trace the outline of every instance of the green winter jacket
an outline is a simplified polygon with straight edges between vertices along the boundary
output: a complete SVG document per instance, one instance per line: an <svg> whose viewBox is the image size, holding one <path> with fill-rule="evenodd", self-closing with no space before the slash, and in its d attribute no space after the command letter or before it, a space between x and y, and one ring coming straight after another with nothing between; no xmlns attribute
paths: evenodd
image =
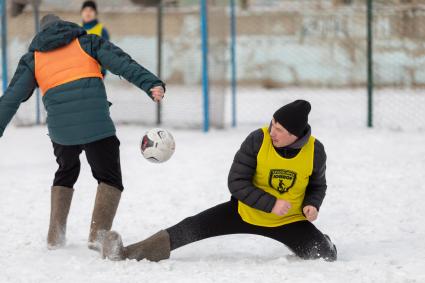
<svg viewBox="0 0 425 283"><path fill-rule="evenodd" d="M165 86L161 80L136 62L127 54L109 41L95 35L87 35L85 30L76 24L70 22L58 21L48 26L37 34L30 45L28 52L21 58L15 73L4 95L0 97L0 138L6 127L15 114L21 103L29 99L37 85L35 74L34 51L49 51L67 45L77 38L83 50L100 64L104 68L115 74L124 78L146 92L151 98L150 89L155 86ZM103 80L99 78L83 78L51 88L43 95L43 101L47 114L47 123L50 137L53 142L63 145L74 145L90 143L107 137L115 135L115 127L110 117L109 106Z"/></svg>

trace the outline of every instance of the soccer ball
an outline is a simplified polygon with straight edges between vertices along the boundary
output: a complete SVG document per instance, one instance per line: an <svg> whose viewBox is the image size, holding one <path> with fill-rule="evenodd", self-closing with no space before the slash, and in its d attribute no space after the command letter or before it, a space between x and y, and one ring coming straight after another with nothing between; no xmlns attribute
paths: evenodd
<svg viewBox="0 0 425 283"><path fill-rule="evenodd" d="M159 128L155 128L147 131L143 137L140 143L140 147L142 155L149 161L156 163L162 163L170 159L173 154L175 150L175 142L173 137L170 132L164 129Z"/></svg>

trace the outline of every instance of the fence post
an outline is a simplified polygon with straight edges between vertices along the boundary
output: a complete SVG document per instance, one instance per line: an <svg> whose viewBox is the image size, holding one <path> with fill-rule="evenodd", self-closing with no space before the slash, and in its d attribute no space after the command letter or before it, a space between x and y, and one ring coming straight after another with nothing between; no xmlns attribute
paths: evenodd
<svg viewBox="0 0 425 283"><path fill-rule="evenodd" d="M200 0L201 34L202 56L202 81L203 103L204 119L203 124L203 128L204 132L209 132L209 84L208 61L208 23L207 0Z"/></svg>
<svg viewBox="0 0 425 283"><path fill-rule="evenodd" d="M367 0L367 85L368 106L367 126L371 129L373 126L373 90L374 86L373 79L373 4L372 0Z"/></svg>
<svg viewBox="0 0 425 283"><path fill-rule="evenodd" d="M162 75L162 52L163 20L163 5L162 0L159 0L157 10L157 75L160 79ZM162 111L161 102L157 102L157 106L156 110L157 112L156 123L157 125L161 125L162 121Z"/></svg>
<svg viewBox="0 0 425 283"><path fill-rule="evenodd" d="M7 11L6 0L0 0L1 18L1 44L2 52L1 50L2 64L2 89L3 89L2 93L6 91L8 83L8 79L7 60Z"/></svg>
<svg viewBox="0 0 425 283"><path fill-rule="evenodd" d="M231 82L232 104L232 127L236 127L237 123L237 116L236 93L237 89L236 66L236 27L235 4L235 0L231 0L230 3L230 9L231 41L231 49L230 47L231 55Z"/></svg>
<svg viewBox="0 0 425 283"><path fill-rule="evenodd" d="M35 31L36 35L40 30L39 8L39 4L38 1L35 1L33 5L34 17ZM41 116L40 97L40 91L38 87L36 90L36 125L40 125L41 123Z"/></svg>

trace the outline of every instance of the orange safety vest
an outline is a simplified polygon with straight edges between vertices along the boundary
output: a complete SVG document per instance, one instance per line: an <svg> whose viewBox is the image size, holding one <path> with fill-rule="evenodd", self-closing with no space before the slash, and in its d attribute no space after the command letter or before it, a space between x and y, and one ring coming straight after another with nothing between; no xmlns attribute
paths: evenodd
<svg viewBox="0 0 425 283"><path fill-rule="evenodd" d="M78 37L69 44L54 50L45 52L35 51L34 55L35 61L35 77L43 95L50 89L63 84L83 78L94 77L103 78L98 62L83 50L79 42Z"/></svg>

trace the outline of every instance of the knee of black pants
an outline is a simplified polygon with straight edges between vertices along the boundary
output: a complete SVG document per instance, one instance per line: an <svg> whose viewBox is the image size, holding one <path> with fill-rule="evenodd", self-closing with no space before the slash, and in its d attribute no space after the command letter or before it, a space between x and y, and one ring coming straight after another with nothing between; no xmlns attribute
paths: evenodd
<svg viewBox="0 0 425 283"><path fill-rule="evenodd" d="M337 253L334 245L328 236L324 234L319 230L309 221L300 221L282 226L273 233L274 238L283 243L289 248L298 256L303 259L315 259L322 258L326 260L332 261L336 260Z"/></svg>
<svg viewBox="0 0 425 283"><path fill-rule="evenodd" d="M122 182L122 178L120 162L120 154L119 150L120 142L116 136L112 136L89 144L84 145L84 149L86 153L86 156L91 168L93 176L99 183L105 183L116 188L122 192L124 188Z"/></svg>
<svg viewBox="0 0 425 283"><path fill-rule="evenodd" d="M300 258L308 260L309 259L318 259L320 258L331 262L337 260L337 251L336 247L325 234L323 239L318 239L312 242L308 242L301 246L297 247L294 251Z"/></svg>
<svg viewBox="0 0 425 283"><path fill-rule="evenodd" d="M73 188L79 176L81 163L80 165L79 154L81 153L81 149L77 146L64 146L57 144L53 143L54 149L54 155L55 153L57 163L59 167L56 172L53 183L54 186L63 186Z"/></svg>
<svg viewBox="0 0 425 283"><path fill-rule="evenodd" d="M122 182L121 172L113 173L95 172L97 171L92 170L93 177L96 179L99 184L104 183L117 189L122 192L124 189Z"/></svg>
<svg viewBox="0 0 425 283"><path fill-rule="evenodd" d="M333 243L328 235L324 235L328 243L327 247L328 248L324 250L322 258L323 258L327 261L331 261L330 262L338 260L337 259L337 249L335 244Z"/></svg>
<svg viewBox="0 0 425 283"><path fill-rule="evenodd" d="M334 244L332 248L331 248L329 253L323 257L326 261L332 262L337 260L337 250L335 245Z"/></svg>
<svg viewBox="0 0 425 283"><path fill-rule="evenodd" d="M71 188L73 188L79 176L80 170L80 164L75 164L73 167L65 169L64 168L60 168L56 171L54 180L53 185L56 186L63 186Z"/></svg>

